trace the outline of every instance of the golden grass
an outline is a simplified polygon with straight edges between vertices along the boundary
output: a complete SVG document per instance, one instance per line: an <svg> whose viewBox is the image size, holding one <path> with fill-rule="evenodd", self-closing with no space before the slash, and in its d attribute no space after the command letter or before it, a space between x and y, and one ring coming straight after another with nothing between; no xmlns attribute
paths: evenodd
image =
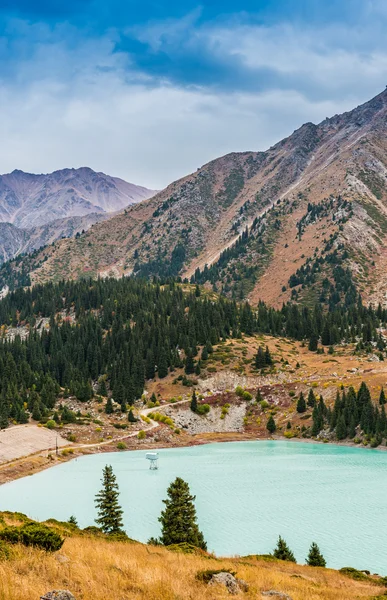
<svg viewBox="0 0 387 600"><path fill-rule="evenodd" d="M370 598L382 593L385 589L370 583L356 582L333 570L305 567L279 561L266 561L253 558L235 559L218 559L172 552L162 548L122 542L110 542L103 539L83 536L67 538L61 551L56 554L50 554L31 548L14 547L11 559L0 561L0 600L38 600L43 593L55 589L69 589L77 600L201 600L218 600L228 598L229 594L221 587L210 587L194 579L198 571L210 569L231 569L250 584L250 591L240 596L247 599L260 599L262 591L272 589L284 591L295 600L348 600ZM58 555L67 557L67 562L58 561Z"/></svg>

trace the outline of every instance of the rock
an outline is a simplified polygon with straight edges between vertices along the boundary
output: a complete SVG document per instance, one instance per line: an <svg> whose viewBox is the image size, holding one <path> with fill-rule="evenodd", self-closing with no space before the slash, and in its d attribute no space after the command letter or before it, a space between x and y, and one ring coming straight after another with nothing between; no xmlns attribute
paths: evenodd
<svg viewBox="0 0 387 600"><path fill-rule="evenodd" d="M221 572L213 575L212 576L208 584L209 585L221 585L225 586L228 592L232 595L236 595L243 591L248 591L248 584L243 580L238 579L234 577L231 573L227 572Z"/></svg>
<svg viewBox="0 0 387 600"><path fill-rule="evenodd" d="M277 599L278 600L292 600L291 596L283 592L274 590L269 590L261 593L262 596L267 597L272 597Z"/></svg>
<svg viewBox="0 0 387 600"><path fill-rule="evenodd" d="M66 555L62 554L58 554L55 556L55 560L60 563L62 564L70 562L70 560Z"/></svg>
<svg viewBox="0 0 387 600"><path fill-rule="evenodd" d="M44 596L41 596L40 600L75 600L75 598L72 593L67 590L55 590L45 594Z"/></svg>

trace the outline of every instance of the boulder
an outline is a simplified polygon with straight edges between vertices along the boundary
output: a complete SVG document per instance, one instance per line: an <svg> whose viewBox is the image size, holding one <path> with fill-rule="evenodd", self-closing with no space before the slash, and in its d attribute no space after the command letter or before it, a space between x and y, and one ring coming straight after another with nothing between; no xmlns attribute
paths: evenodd
<svg viewBox="0 0 387 600"><path fill-rule="evenodd" d="M281 591L271 590L267 590L269 591L265 591L261 592L261 595L265 597L271 597L276 599L277 600L292 600L291 596Z"/></svg>
<svg viewBox="0 0 387 600"><path fill-rule="evenodd" d="M75 598L72 593L67 590L55 590L49 592L42 596L40 600L75 600Z"/></svg>
<svg viewBox="0 0 387 600"><path fill-rule="evenodd" d="M208 584L209 585L221 585L225 586L228 592L232 595L236 595L243 591L248 591L248 584L244 580L238 579L235 576L228 572L221 572L213 575L212 576Z"/></svg>

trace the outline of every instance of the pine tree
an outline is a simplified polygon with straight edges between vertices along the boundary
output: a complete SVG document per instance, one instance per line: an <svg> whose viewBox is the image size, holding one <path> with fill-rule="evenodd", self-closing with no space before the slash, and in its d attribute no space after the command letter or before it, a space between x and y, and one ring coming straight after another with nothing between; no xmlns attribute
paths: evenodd
<svg viewBox="0 0 387 600"><path fill-rule="evenodd" d="M283 539L280 535L277 544L277 546L274 551L273 554L274 557L281 560L288 561L296 563L296 560L293 553L289 548L284 539Z"/></svg>
<svg viewBox="0 0 387 600"><path fill-rule="evenodd" d="M276 426L275 421L272 415L270 415L269 419L268 419L266 427L270 434L273 434L276 430Z"/></svg>
<svg viewBox="0 0 387 600"><path fill-rule="evenodd" d="M307 405L313 409L316 404L316 398L313 389L311 388L308 395Z"/></svg>
<svg viewBox="0 0 387 600"><path fill-rule="evenodd" d="M78 523L76 517L73 515L71 515L68 520L68 523L74 525L78 527Z"/></svg>
<svg viewBox="0 0 387 600"><path fill-rule="evenodd" d="M190 406L191 411L195 413L197 412L197 408L198 406L196 394L195 390L194 389L192 396Z"/></svg>
<svg viewBox="0 0 387 600"><path fill-rule="evenodd" d="M265 368L266 364L265 354L263 348L259 345L255 359L255 365L257 369L261 369Z"/></svg>
<svg viewBox="0 0 387 600"><path fill-rule="evenodd" d="M39 420L43 417L42 416L40 409L39 403L40 402L36 401L33 408L32 415L32 419L36 421L41 421Z"/></svg>
<svg viewBox="0 0 387 600"><path fill-rule="evenodd" d="M338 419L336 429L336 436L338 440L341 440L346 438L347 434L347 428L344 414L341 414Z"/></svg>
<svg viewBox="0 0 387 600"><path fill-rule="evenodd" d="M118 502L119 492L118 485L112 467L107 464L103 470L102 482L103 486L100 492L95 497L95 504L98 510L98 517L95 521L101 528L103 532L108 534L120 532L122 531L123 523L122 519L123 511Z"/></svg>
<svg viewBox="0 0 387 600"><path fill-rule="evenodd" d="M130 409L128 415L128 420L130 423L134 423L137 422L137 418L134 415L132 409Z"/></svg>
<svg viewBox="0 0 387 600"><path fill-rule="evenodd" d="M160 540L162 544L168 546L172 544L176 544L187 543L206 551L207 547L202 533L199 529L197 524L196 511L194 504L196 497L190 494L189 485L182 479L178 477L170 485L167 491L168 499L164 500L165 509L161 514L159 520L162 526L162 534Z"/></svg>
<svg viewBox="0 0 387 600"><path fill-rule="evenodd" d="M306 404L303 392L301 392L297 403L297 412L300 413L304 413L306 410Z"/></svg>
<svg viewBox="0 0 387 600"><path fill-rule="evenodd" d="M98 394L101 396L106 397L107 395L107 391L106 382L104 377L101 377L99 381L98 388Z"/></svg>
<svg viewBox="0 0 387 600"><path fill-rule="evenodd" d="M4 391L0 396L0 429L4 429L8 427L9 421L9 413L8 402L6 398Z"/></svg>
<svg viewBox="0 0 387 600"><path fill-rule="evenodd" d="M308 556L306 560L306 563L310 566L320 567L324 567L326 566L326 562L317 544L313 542L311 545Z"/></svg>
<svg viewBox="0 0 387 600"><path fill-rule="evenodd" d="M383 387L382 387L379 398L379 404L382 405L386 404L385 392L384 391Z"/></svg>
<svg viewBox="0 0 387 600"><path fill-rule="evenodd" d="M111 414L115 411L114 410L111 398L109 397L107 400L105 407L105 413L107 414Z"/></svg>

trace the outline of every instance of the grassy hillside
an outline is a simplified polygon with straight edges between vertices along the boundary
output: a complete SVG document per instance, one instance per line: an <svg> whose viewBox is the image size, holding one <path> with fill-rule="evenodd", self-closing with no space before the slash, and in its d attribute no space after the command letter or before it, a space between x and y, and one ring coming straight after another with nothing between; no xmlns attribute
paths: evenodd
<svg viewBox="0 0 387 600"><path fill-rule="evenodd" d="M217 558L206 554L187 554L137 543L111 541L104 536L87 534L71 526L53 521L46 523L66 537L64 544L59 552L53 553L19 545L9 546L7 558L0 558L0 600L36 600L46 592L56 589L67 589L72 592L77 600L192 600L200 599L219 600L231 597L222 586L210 586L198 580L197 575L206 570L225 570L234 572L249 584L249 590L239 596L247 600L265 598L260 593L270 590L282 591L295 600L345 600L381 598L386 589L381 580L367 576L358 572L354 574L361 580L356 580L343 573L327 569L315 568L252 556L232 559ZM0 513L0 532L4 525L21 525L26 519L20 514Z"/></svg>

